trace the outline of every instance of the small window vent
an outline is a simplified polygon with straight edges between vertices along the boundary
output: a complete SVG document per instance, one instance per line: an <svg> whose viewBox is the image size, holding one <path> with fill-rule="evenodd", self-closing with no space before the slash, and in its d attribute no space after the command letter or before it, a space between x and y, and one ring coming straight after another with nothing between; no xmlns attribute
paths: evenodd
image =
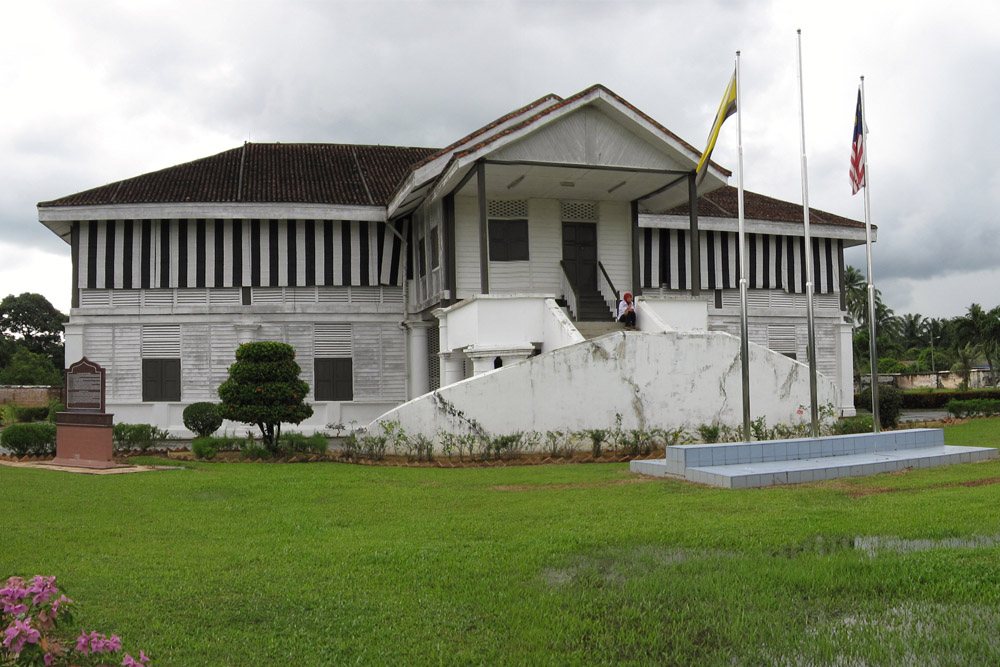
<svg viewBox="0 0 1000 667"><path fill-rule="evenodd" d="M315 324L314 329L314 357L319 358L348 358L352 356L351 335L351 324Z"/></svg>
<svg viewBox="0 0 1000 667"><path fill-rule="evenodd" d="M488 203L488 217L493 218L526 218L528 215L527 204L527 200L490 200Z"/></svg>
<svg viewBox="0 0 1000 667"><path fill-rule="evenodd" d="M141 332L141 357L146 358L173 358L180 357L180 325L143 325Z"/></svg>
<svg viewBox="0 0 1000 667"><path fill-rule="evenodd" d="M598 207L597 203L593 202L561 202L561 213L563 221L576 221L597 222L599 218Z"/></svg>

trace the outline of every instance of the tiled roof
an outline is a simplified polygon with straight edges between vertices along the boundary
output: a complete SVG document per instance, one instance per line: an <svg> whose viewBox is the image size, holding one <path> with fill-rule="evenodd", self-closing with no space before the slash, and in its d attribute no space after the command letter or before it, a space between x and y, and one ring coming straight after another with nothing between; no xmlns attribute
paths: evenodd
<svg viewBox="0 0 1000 667"><path fill-rule="evenodd" d="M51 201L39 203L41 207L190 202L209 203L249 202L254 203L305 203L385 206L394 189L414 164L435 153L437 149L337 144L282 144L248 143L243 146L209 157L99 187Z"/></svg>
<svg viewBox="0 0 1000 667"><path fill-rule="evenodd" d="M744 190L744 211L745 219L798 223L803 223L803 205L776 199ZM698 217L738 218L738 188L731 186L725 186L700 197L697 203ZM810 207L810 223L864 228L864 223ZM684 204L666 212L667 215L689 215L689 205Z"/></svg>

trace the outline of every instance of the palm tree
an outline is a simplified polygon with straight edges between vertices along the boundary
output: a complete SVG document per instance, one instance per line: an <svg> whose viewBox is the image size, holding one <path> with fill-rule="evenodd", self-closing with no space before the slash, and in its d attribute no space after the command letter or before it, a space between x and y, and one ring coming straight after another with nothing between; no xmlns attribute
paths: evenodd
<svg viewBox="0 0 1000 667"><path fill-rule="evenodd" d="M979 355L979 350L973 344L967 343L964 346L955 348L956 359L957 359L951 370L959 375L962 379L964 387L967 390L971 379L971 373L974 368Z"/></svg>
<svg viewBox="0 0 1000 667"><path fill-rule="evenodd" d="M847 265L844 274L845 295L848 313L854 322L856 328L861 326L867 311L867 289L865 279L860 270L853 266Z"/></svg>
<svg viewBox="0 0 1000 667"><path fill-rule="evenodd" d="M907 349L923 346L927 336L927 321L919 313L913 314L908 313L898 317L899 330L898 331L899 336L902 340L903 347Z"/></svg>
<svg viewBox="0 0 1000 667"><path fill-rule="evenodd" d="M966 314L955 318L955 327L960 343L977 347L979 352L985 357L992 378L995 360L1000 349L1000 307L996 307L987 312L978 303L971 303Z"/></svg>

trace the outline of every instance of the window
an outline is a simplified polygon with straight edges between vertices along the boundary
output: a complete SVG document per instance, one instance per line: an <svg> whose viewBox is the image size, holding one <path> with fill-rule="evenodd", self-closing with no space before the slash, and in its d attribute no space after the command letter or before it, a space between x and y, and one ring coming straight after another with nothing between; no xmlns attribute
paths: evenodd
<svg viewBox="0 0 1000 667"><path fill-rule="evenodd" d="M507 220L489 220L488 225L489 247L489 261L527 261L529 256L528 223L527 219L511 219Z"/></svg>
<svg viewBox="0 0 1000 667"><path fill-rule="evenodd" d="M146 402L169 401L180 401L181 397L180 372L181 368L180 359L142 359L142 400Z"/></svg>
<svg viewBox="0 0 1000 667"><path fill-rule="evenodd" d="M417 262L419 269L419 276L423 278L426 274L426 248L425 239L421 238L418 242L417 249Z"/></svg>
<svg viewBox="0 0 1000 667"><path fill-rule="evenodd" d="M353 401L353 360L349 358L318 358L314 360L315 378L314 394L317 401Z"/></svg>

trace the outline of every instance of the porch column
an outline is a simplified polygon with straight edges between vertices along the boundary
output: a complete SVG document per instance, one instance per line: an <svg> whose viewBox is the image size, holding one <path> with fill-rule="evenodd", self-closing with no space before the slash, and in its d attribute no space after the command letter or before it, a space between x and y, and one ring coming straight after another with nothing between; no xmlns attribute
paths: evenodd
<svg viewBox="0 0 1000 667"><path fill-rule="evenodd" d="M458 352L443 352L439 354L441 371L441 388L465 379L464 364L464 359L462 354Z"/></svg>
<svg viewBox="0 0 1000 667"><path fill-rule="evenodd" d="M700 236L698 226L696 172L691 172L688 176L689 204L689 243L690 247L691 295L696 296L700 295L701 285L700 256Z"/></svg>
<svg viewBox="0 0 1000 667"><path fill-rule="evenodd" d="M632 265L631 278L631 293L636 297L642 294L642 284L639 259L640 255L639 222L639 205L637 200L631 201L630 228ZM622 293L629 291L626 285L626 289L621 290Z"/></svg>
<svg viewBox="0 0 1000 667"><path fill-rule="evenodd" d="M408 356L409 394L408 398L412 398L429 392L429 365L427 343L427 330L434 323L422 321L409 321L405 323L408 333Z"/></svg>
<svg viewBox="0 0 1000 667"><path fill-rule="evenodd" d="M477 176L477 187L479 218L479 232L481 288L481 294L489 294L489 262L488 229L485 164L481 161L476 164Z"/></svg>
<svg viewBox="0 0 1000 667"><path fill-rule="evenodd" d="M444 276L442 282L442 286L446 292L443 296L442 305L449 305L455 302L457 298L456 262L455 253L455 209L454 194L448 194L443 199L443 246L442 251L444 267Z"/></svg>
<svg viewBox="0 0 1000 667"><path fill-rule="evenodd" d="M66 368L80 360L85 356L84 351L84 328L82 324L74 323L68 323L64 325L64 355Z"/></svg>
<svg viewBox="0 0 1000 667"><path fill-rule="evenodd" d="M473 375L477 376L495 369L494 363L496 358L498 355L494 352L489 352L469 355L473 362Z"/></svg>
<svg viewBox="0 0 1000 667"><path fill-rule="evenodd" d="M841 416L848 417L857 415L854 403L854 389L853 382L854 378L853 357L853 326L843 321L839 326L839 358L840 362L839 379L841 394Z"/></svg>

